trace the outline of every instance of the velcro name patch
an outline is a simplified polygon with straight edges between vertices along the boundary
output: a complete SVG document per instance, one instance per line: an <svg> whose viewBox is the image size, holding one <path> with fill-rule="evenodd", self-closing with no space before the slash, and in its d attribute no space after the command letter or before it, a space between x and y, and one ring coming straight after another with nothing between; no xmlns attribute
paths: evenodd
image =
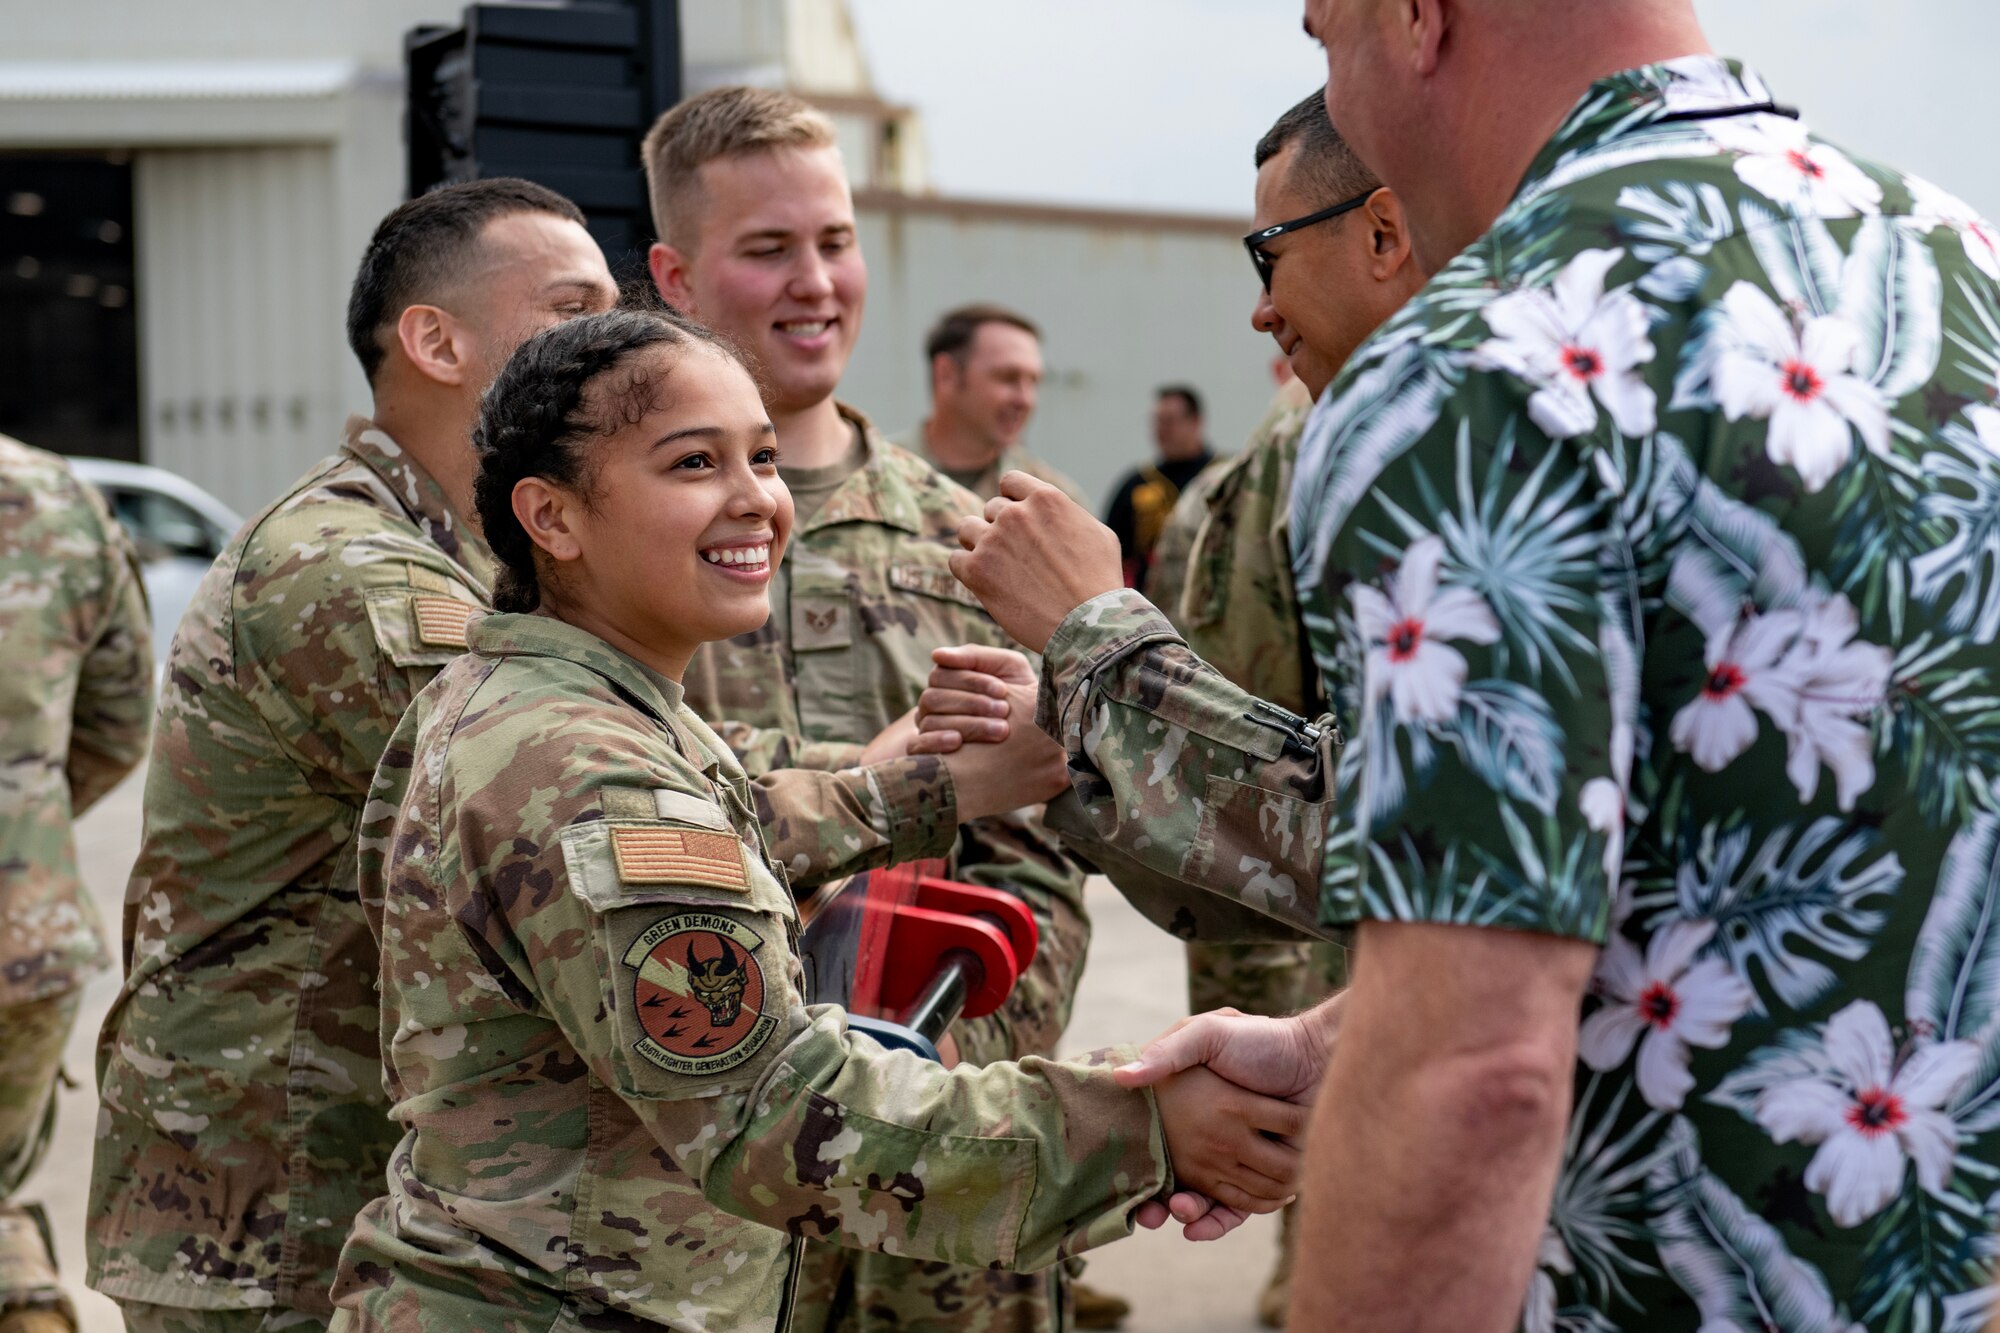
<svg viewBox="0 0 2000 1333"><path fill-rule="evenodd" d="M425 645L463 648L468 646L468 621L480 608L450 597L417 595L412 597L411 602L419 637Z"/></svg>
<svg viewBox="0 0 2000 1333"><path fill-rule="evenodd" d="M613 852L620 880L628 884L684 883L744 893L750 887L742 841L734 835L671 827L615 827L611 833Z"/></svg>

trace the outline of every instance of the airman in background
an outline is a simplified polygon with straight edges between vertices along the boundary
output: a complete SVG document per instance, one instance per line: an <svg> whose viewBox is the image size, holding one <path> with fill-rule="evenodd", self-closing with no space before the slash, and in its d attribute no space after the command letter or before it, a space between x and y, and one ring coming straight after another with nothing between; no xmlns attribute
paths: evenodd
<svg viewBox="0 0 2000 1333"><path fill-rule="evenodd" d="M131 545L94 490L77 479L59 458L0 435L0 1033L0 1277L0 1329L7 1333L53 1333L74 1328L74 1311L58 1285L52 1246L40 1210L13 1197L44 1156L53 1126L62 1051L77 1015L85 979L109 963L101 927L79 874L72 822L132 771L144 754L152 702L152 660L147 605Z"/></svg>
<svg viewBox="0 0 2000 1333"><path fill-rule="evenodd" d="M1074 482L1026 448L1021 439L1037 407L1044 371L1040 329L1025 316L998 304L978 303L955 308L940 318L926 338L925 350L932 402L932 414L892 442L929 461L941 472L985 501L998 494L999 480L1007 471L1021 470L1057 486L1080 504L1088 504Z"/></svg>

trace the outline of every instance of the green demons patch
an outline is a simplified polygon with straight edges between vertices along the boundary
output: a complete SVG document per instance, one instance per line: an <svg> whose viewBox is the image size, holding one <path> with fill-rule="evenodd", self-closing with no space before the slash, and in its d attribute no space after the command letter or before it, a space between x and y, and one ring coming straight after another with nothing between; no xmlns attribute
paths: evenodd
<svg viewBox="0 0 2000 1333"><path fill-rule="evenodd" d="M777 1028L777 1019L764 1013L767 985L755 951L763 942L756 933L729 917L704 913L683 913L661 919L640 934L626 951L622 962L636 971L632 986L633 1011L644 1035L633 1047L645 1059L673 1073L708 1076L734 1067L751 1057Z"/></svg>

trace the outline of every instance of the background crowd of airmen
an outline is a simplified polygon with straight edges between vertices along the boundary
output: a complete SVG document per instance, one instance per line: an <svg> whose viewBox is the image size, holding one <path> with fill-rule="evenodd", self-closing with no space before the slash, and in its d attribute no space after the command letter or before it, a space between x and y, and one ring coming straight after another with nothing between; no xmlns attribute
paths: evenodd
<svg viewBox="0 0 2000 1333"><path fill-rule="evenodd" d="M470 524L468 436L488 381L518 343L549 322L612 305L617 295L573 205L523 181L447 188L385 219L354 282L349 335L376 392L373 415L351 419L344 447L244 528L179 630L153 722L143 596L117 525L54 458L8 442L10 589L48 584L43 638L10 619L7 653L44 669L6 682L47 725L6 757L48 778L7 808L34 811L34 839L8 841L32 870L26 898L10 887L8 1001L19 1015L7 1053L9 1194L36 1162L52 1115L56 1067L85 976L109 962L74 864L69 823L152 748L142 849L124 919L126 982L104 1028L98 1065L104 1117L92 1190L89 1282L120 1302L129 1328L314 1327L328 1320L341 1243L379 1184L402 1129L387 1114L377 1030L377 947L355 895L354 835L371 775L394 726L431 677L466 646L466 618L490 603L495 561ZM689 670L686 699L758 778L757 807L791 871L947 853L954 876L1017 893L1036 913L1043 943L1001 1012L954 1028L955 1057L972 1065L1052 1053L1067 1021L1089 940L1080 866L1031 810L959 823L936 758L869 763L867 745L915 707L937 646L1011 643L946 568L958 523L1017 468L1080 495L1060 473L1019 445L1041 370L1036 325L1001 305L974 305L945 315L928 340L934 412L893 445L831 393L859 325L864 279L829 124L783 94L724 89L665 117L646 148L663 236L688 237L689 177L719 159L773 169L803 206L794 243L821 251L820 290L787 298L834 310L841 349L823 379L762 365L798 514L778 616L762 631L712 646ZM1023 1274L810 1246L792 1325L1054 1329L1065 1319L1066 1265ZM1283 943L1188 946L1195 1005L1288 1014L1326 993L1342 974L1338 947ZM5 1213L9 1305L67 1318L45 1239L25 1208ZM1282 624L1233 619L1221 636L1213 612L1193 622L1243 649L1247 683L1304 703ZM1199 549L1203 571L1228 570L1234 516L1205 492L1180 510L1163 546ZM1342 153L1311 97L1277 126L1258 154ZM1303 412L1288 392L1244 461L1294 444ZM1284 610L1271 548L1239 563L1271 616ZM1273 478L1255 476L1240 527L1269 544ZM726 314L731 293L704 303L656 254L655 275L669 301ZM1085 1291L1085 1324L1116 1324L1124 1302ZM1263 1300L1273 1322L1283 1317L1282 1272ZM815 426L837 447L808 448Z"/></svg>
<svg viewBox="0 0 2000 1333"><path fill-rule="evenodd" d="M125 904L125 986L102 1031L87 1278L140 1330L513 1326L768 1327L794 1293L793 1327L1056 1328L1074 1254L1169 1214L1199 1237L1300 1195L1312 1265L1289 1309L1312 1328L1975 1328L1990 1315L2000 911L2000 657L2000 233L1949 192L1819 141L1749 68L1714 55L1683 0L1310 0L1331 75L1257 146L1257 312L1317 408L1281 400L1245 454L1191 481L1158 541L1150 601L1120 586L1118 541L1048 483L1009 475L985 504L938 469L990 486L998 468L942 416L979 357L978 327L933 361L938 414L897 449L834 395L866 298L847 188L826 120L782 94L720 89L671 110L647 141L657 294L738 344L709 367L769 415L799 518L769 622L694 654L685 694L520 596L529 537L478 492L517 447L558 491L574 395L629 349L710 338L677 318L624 310L573 206L521 181L448 188L385 219L356 279L348 332L375 394L341 451L238 534L178 631L153 729L143 851ZM68 819L140 757L147 657L128 552L59 464L10 453L5 521L31 559L0 584L35 665L0 682L29 692L31 804L5 806L8 843L46 856L9 905L4 1000L45 1054L0 1125L10 1187L42 1142L65 1002L101 955L68 848ZM717 999L731 1058L672 1050L626 996L702 974L796 998L794 895L840 872L948 851L955 872L1021 895L1050 941L1007 1009L958 1031L958 1070L875 1059L794 1003L770 1031ZM1242 949L1196 965L1281 1014L1343 983L1337 955L1298 952L1354 926L1359 966L1338 996L1290 1017L1199 1016L1124 1064L1051 1061L1087 943L1074 853L1089 857L1159 926ZM1175 1138L1173 1066L1235 1084L1238 1130L1324 1090L1304 1164ZM577 735L481 711L458 744L435 710L471 698L485 672L579 720ZM24 1315L64 1316L32 1220L5 1216ZM541 1051L480 1101L474 1034ZM452 823L413 774L510 800ZM636 770L579 762L616 732Z"/></svg>

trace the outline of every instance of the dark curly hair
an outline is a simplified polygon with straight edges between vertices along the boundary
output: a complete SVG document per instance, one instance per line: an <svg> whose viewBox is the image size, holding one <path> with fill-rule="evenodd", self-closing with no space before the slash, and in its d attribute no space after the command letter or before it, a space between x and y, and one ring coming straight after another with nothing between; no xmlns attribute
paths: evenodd
<svg viewBox="0 0 2000 1333"><path fill-rule="evenodd" d="M472 439L480 462L474 485L475 508L487 540L501 567L493 599L497 611L528 612L539 606L541 591L535 564L536 547L513 512L512 497L517 481L535 475L589 497L591 478L589 442L639 420L656 408L667 376L637 362L647 349L708 346L741 363L731 345L709 330L665 310L621 309L562 322L532 337L516 351L484 395Z"/></svg>

